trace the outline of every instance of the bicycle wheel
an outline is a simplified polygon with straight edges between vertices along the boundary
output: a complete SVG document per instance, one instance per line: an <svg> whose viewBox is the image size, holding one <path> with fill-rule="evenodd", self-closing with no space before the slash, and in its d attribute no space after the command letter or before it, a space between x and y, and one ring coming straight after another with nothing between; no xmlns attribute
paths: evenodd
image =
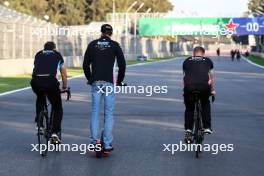
<svg viewBox="0 0 264 176"><path fill-rule="evenodd" d="M199 119L196 119L195 126L195 130L194 139L196 147L195 155L197 159L199 157L200 149L201 151L200 146L200 142L199 137L200 139L199 134Z"/></svg>
<svg viewBox="0 0 264 176"><path fill-rule="evenodd" d="M201 153L202 149L201 150L202 144L202 131L203 130L199 129L197 135L196 146L197 144L196 157L197 158L199 158L199 153Z"/></svg>
<svg viewBox="0 0 264 176"><path fill-rule="evenodd" d="M202 129L201 112L201 106L199 102L198 101L196 107L196 111L195 128L195 132L194 137L196 148L195 154L196 158L199 158L199 154L202 150L201 147L203 139L202 140L203 136L202 136L203 134Z"/></svg>
<svg viewBox="0 0 264 176"><path fill-rule="evenodd" d="M37 132L38 140L40 154L43 156L46 156L47 154L47 150L49 138L48 129L49 129L48 126L48 116L46 112L42 111L43 112L40 112L38 123L38 134ZM41 150L45 149L44 150L44 151Z"/></svg>

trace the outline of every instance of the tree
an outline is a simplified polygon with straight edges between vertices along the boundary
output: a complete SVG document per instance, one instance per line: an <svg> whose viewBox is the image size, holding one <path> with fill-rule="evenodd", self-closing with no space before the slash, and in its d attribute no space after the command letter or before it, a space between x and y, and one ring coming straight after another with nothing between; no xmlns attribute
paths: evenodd
<svg viewBox="0 0 264 176"><path fill-rule="evenodd" d="M250 1L248 5L248 6L250 13L254 15L255 16L259 16L257 15L263 16L264 14L264 0L250 0ZM260 37L255 35L257 46L257 51L261 52L262 51L263 51L263 35L259 38Z"/></svg>
<svg viewBox="0 0 264 176"><path fill-rule="evenodd" d="M248 3L248 7L251 13L258 15L264 15L264 0L250 0L249 5Z"/></svg>
<svg viewBox="0 0 264 176"><path fill-rule="evenodd" d="M100 21L105 20L106 13L110 12L112 8L112 1L108 0L88 0L87 3L88 4L86 14L86 20L87 22L92 21Z"/></svg>
<svg viewBox="0 0 264 176"><path fill-rule="evenodd" d="M86 15L85 13L85 9L87 5L85 0L37 0L39 1L33 0L9 0L8 2L10 3L9 7L18 11L22 13L26 13L26 14L35 16L41 19L43 19L44 15L48 15L50 17L50 21L61 25L73 25L84 24ZM0 3L2 4L6 1L4 0L0 0Z"/></svg>
<svg viewBox="0 0 264 176"><path fill-rule="evenodd" d="M9 7L18 11L18 12L25 13L29 15L31 15L35 16L39 18L43 18L43 17L46 13L47 5L48 5L46 0L37 0L39 1L31 0L9 0ZM2 4L7 0L0 0L0 3Z"/></svg>
<svg viewBox="0 0 264 176"><path fill-rule="evenodd" d="M85 15L86 1L84 0L77 0L79 1L71 0L47 0L48 4L47 13L51 18L51 21L62 25L75 25L84 24L85 19Z"/></svg>
<svg viewBox="0 0 264 176"><path fill-rule="evenodd" d="M113 11L113 0L86 0L87 6L86 17L86 21L100 21L105 20L106 14ZM142 2L144 5L142 9L141 8L141 12L143 12L147 11L150 7L152 12L167 12L173 9L173 6L169 0L140 0L142 1L138 1L137 5L135 5L131 11L132 12L136 10ZM133 5L134 0L114 0L117 12L126 12L126 11L132 3Z"/></svg>
<svg viewBox="0 0 264 176"><path fill-rule="evenodd" d="M115 1L116 11L119 12L126 12L127 8L135 1L133 0L8 0L10 4L10 8L14 9L20 12L35 16L41 19L46 15L50 16L50 21L62 25L79 25L88 23L92 21L101 21L106 19L106 14L113 11L113 1ZM167 12L173 8L173 7L169 0L142 0L130 11L132 12L136 10L143 1L145 4L141 10L141 12L145 12L149 8L151 8L152 12ZM0 0L0 4L3 4L6 0Z"/></svg>

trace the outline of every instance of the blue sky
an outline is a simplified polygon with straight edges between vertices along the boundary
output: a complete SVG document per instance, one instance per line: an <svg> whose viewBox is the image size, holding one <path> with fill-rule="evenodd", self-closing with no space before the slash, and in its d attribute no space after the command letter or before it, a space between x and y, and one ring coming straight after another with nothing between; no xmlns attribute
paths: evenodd
<svg viewBox="0 0 264 176"><path fill-rule="evenodd" d="M169 14L171 15L175 14L177 10L191 11L195 11L197 12L199 16L209 16L207 17L214 16L227 16L225 17L232 16L241 16L245 10L246 12L247 10L247 6L248 0L169 0L173 3L174 7L174 11Z"/></svg>

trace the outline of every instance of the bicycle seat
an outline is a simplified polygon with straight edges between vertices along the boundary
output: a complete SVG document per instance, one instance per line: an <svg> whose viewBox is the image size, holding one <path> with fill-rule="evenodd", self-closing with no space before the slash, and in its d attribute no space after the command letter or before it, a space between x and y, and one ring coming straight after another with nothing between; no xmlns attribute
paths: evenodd
<svg viewBox="0 0 264 176"><path fill-rule="evenodd" d="M196 90L191 92L193 97L195 97L196 100L199 99L201 92Z"/></svg>
<svg viewBox="0 0 264 176"><path fill-rule="evenodd" d="M196 90L191 92L191 93L195 95L200 95L201 93L202 92Z"/></svg>

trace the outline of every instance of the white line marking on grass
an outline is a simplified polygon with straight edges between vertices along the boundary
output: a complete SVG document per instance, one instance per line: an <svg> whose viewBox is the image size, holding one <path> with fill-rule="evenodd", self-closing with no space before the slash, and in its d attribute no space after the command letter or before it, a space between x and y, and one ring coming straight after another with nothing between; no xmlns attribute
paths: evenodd
<svg viewBox="0 0 264 176"><path fill-rule="evenodd" d="M26 88L17 89L10 91L2 93L0 95L1 96L12 94L18 92L30 89L32 87L24 87Z"/></svg>
<svg viewBox="0 0 264 176"><path fill-rule="evenodd" d="M264 69L264 66L259 65L251 61L243 56L242 55L242 59L255 66L260 68Z"/></svg>
<svg viewBox="0 0 264 176"><path fill-rule="evenodd" d="M140 66L145 65L154 64L162 62L166 62L178 59L176 57L174 58L161 60L159 61L148 62L144 63L139 63L126 66L128 67Z"/></svg>
<svg viewBox="0 0 264 176"><path fill-rule="evenodd" d="M169 59L158 61L143 63L134 64L126 66L129 68L130 67L139 66L151 64L162 62L166 62L171 61L177 59L176 56L175 58ZM26 88L17 89L10 91L2 93L0 93L0 97L3 96L8 95L22 91L27 90L32 88L30 87L24 87ZM83 75L77 75L79 76L74 76L67 79L70 80L78 78L81 78L85 76Z"/></svg>
<svg viewBox="0 0 264 176"><path fill-rule="evenodd" d="M17 89L10 91L2 93L0 93L0 97L3 96L12 94L18 92L30 89L32 88L29 86L24 88L18 89ZM84 77L84 75L77 75L79 76L75 76L68 78L67 79L67 80L71 80L72 79Z"/></svg>

